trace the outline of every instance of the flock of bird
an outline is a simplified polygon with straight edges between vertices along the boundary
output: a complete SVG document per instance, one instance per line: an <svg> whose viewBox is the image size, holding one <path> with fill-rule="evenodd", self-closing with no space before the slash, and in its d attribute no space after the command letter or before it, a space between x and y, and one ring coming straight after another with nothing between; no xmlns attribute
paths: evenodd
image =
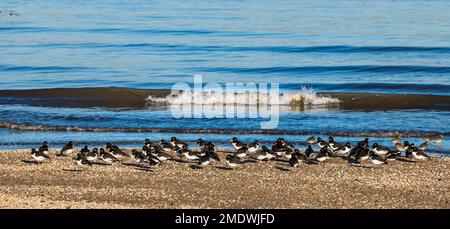
<svg viewBox="0 0 450 229"><path fill-rule="evenodd" d="M399 136L394 136L392 140L394 144L393 148L386 147L376 143L369 145L369 139L367 138L359 142L353 147L351 143L342 144L335 142L333 137L330 136L327 142L321 138L309 137L306 142L308 146L303 150L299 150L291 143L279 137L272 145L270 149L266 146L261 144L256 140L250 143L244 143L234 136L230 142L234 149L233 152L229 152L225 158L225 163L228 168L233 168L245 163L245 159L253 159L257 161L268 161L274 159L287 161L291 167L296 167L302 163L317 164L321 163L332 157L337 157L345 159L352 163L360 163L363 161L368 160L376 165L386 164L390 161L396 160L401 157L413 160L424 160L430 158L424 152L432 138L428 136L424 137L425 142L416 147L412 142L404 141L402 144ZM115 145L107 143L104 148L94 148L91 150L86 146L76 153L75 144L71 141L62 148L55 156L62 157L66 157L71 155L75 155L74 160L80 166L91 166L94 162L99 161L109 164L131 157L137 164L145 164L151 166L158 166L168 160L185 160L194 163L198 166L202 167L207 165L214 161L221 161L215 145L200 138L197 142L197 150L191 150L188 144L173 136L169 141L163 140L156 142L152 142L148 139L145 139L141 150L132 149L130 155ZM31 149L31 155L36 163L40 163L46 160L51 160L49 153L49 146L48 142L44 142L42 146L37 150L35 148ZM432 140L435 142L442 142L442 136L437 136ZM316 152L312 146L316 144L320 148Z"/></svg>

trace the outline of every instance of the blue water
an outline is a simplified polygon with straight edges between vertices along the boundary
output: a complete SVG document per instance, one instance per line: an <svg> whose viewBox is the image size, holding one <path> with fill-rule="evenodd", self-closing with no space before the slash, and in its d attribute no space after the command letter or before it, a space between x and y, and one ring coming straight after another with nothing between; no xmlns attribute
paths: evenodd
<svg viewBox="0 0 450 229"><path fill-rule="evenodd" d="M202 74L205 82L279 82L283 90L295 90L303 86L312 86L317 92L345 92L450 95L450 1L438 0L397 1L391 0L367 1L241 1L108 1L104 0L88 1L50 0L33 1L5 0L0 3L0 11L13 10L19 15L0 14L0 89L66 88L91 87L170 88L175 82L192 82L192 74ZM0 122L11 122L27 125L127 128L246 129L257 129L261 120L243 119L173 119L167 109L125 110L30 107L12 104L0 106ZM426 110L348 111L331 109L296 112L283 109L277 130L322 132L326 131L345 132L383 131L390 132L432 132L449 134L449 111ZM0 143L39 142L49 137L65 142L70 136L75 140L103 142L110 139L127 142L144 136L137 133L66 133L14 131L7 130L9 134L1 134ZM227 139L229 135L217 135L214 140ZM192 134L188 140L196 140L196 135ZM161 133L154 138L168 137ZM62 140L55 136L66 136ZM241 138L254 138L246 135Z"/></svg>
<svg viewBox="0 0 450 229"><path fill-rule="evenodd" d="M277 82L299 89L299 84L314 86L317 91L342 91L437 94L450 95L450 30L448 26L450 2L437 0L399 1L384 0L378 1L288 1L280 2L262 1L131 1L76 1L45 0L41 1L1 1L0 10L14 10L19 16L0 15L0 73L2 77L0 88L39 88L108 86L142 88L170 88L172 84L181 81L190 81L193 73L202 73L206 82L262 81Z"/></svg>

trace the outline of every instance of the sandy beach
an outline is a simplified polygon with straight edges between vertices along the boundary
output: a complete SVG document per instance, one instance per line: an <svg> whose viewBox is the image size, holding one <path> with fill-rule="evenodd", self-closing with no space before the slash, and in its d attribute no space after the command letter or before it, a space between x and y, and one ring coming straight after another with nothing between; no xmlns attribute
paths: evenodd
<svg viewBox="0 0 450 229"><path fill-rule="evenodd" d="M386 165L375 167L367 162L358 167L349 165L345 160L335 158L318 165L303 164L296 168L291 168L282 161L247 163L233 170L224 170L224 160L201 169L193 169L190 163L170 161L155 169L144 169L134 165L130 159L113 165L97 165L87 168L80 168L69 158L58 158L54 156L55 151L50 152L52 159L39 165L27 162L31 158L28 150L2 150L0 154L0 208L188 208L450 208L450 158L443 157L415 163L411 162L395 161ZM225 153L219 155L224 159Z"/></svg>

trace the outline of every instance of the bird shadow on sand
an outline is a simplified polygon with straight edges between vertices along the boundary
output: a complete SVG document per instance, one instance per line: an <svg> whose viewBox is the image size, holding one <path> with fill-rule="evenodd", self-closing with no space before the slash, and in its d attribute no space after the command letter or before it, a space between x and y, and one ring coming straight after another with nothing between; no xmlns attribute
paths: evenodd
<svg viewBox="0 0 450 229"><path fill-rule="evenodd" d="M357 163L350 163L350 166L364 168L370 168L368 169L376 168L374 166L370 166Z"/></svg>
<svg viewBox="0 0 450 229"><path fill-rule="evenodd" d="M32 164L40 164L40 163L33 160L22 160L23 163Z"/></svg>
<svg viewBox="0 0 450 229"><path fill-rule="evenodd" d="M215 168L217 169L229 171L233 170L233 168L231 168L223 166L216 166Z"/></svg>
<svg viewBox="0 0 450 229"><path fill-rule="evenodd" d="M274 167L278 170L285 172L287 172L292 171L290 169L280 166L279 166Z"/></svg>
<svg viewBox="0 0 450 229"><path fill-rule="evenodd" d="M417 163L417 161L412 160L405 158L397 158L396 160L403 162L412 163Z"/></svg>
<svg viewBox="0 0 450 229"><path fill-rule="evenodd" d="M179 159L173 158L168 160L179 163L188 163L188 161L185 161L181 159Z"/></svg>
<svg viewBox="0 0 450 229"><path fill-rule="evenodd" d="M259 161L257 161L253 159L246 159L248 160L244 160L243 163L246 164L255 164Z"/></svg>
<svg viewBox="0 0 450 229"><path fill-rule="evenodd" d="M191 169L195 170L204 169L202 167L198 165L193 164L189 166Z"/></svg>
<svg viewBox="0 0 450 229"><path fill-rule="evenodd" d="M154 170L150 168L146 167L135 167L135 169L140 171L147 172L154 172Z"/></svg>
<svg viewBox="0 0 450 229"><path fill-rule="evenodd" d="M111 166L113 164L98 162L92 162L93 165L107 166Z"/></svg>
<svg viewBox="0 0 450 229"><path fill-rule="evenodd" d="M71 172L81 172L85 170L81 169L76 169L66 168L61 169L64 171Z"/></svg>
<svg viewBox="0 0 450 229"><path fill-rule="evenodd" d="M131 167L134 167L138 169L148 169L150 168L146 166L141 164L131 163L126 163L124 162L120 164Z"/></svg>

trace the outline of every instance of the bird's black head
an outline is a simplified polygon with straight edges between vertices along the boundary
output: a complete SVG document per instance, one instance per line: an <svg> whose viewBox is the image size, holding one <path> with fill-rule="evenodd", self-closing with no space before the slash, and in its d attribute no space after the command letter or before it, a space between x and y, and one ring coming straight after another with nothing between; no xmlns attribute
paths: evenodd
<svg viewBox="0 0 450 229"><path fill-rule="evenodd" d="M177 138L173 136L172 138L171 136L171 140L172 142L177 140Z"/></svg>
<svg viewBox="0 0 450 229"><path fill-rule="evenodd" d="M364 141L364 142L368 144L369 142L369 138L365 138Z"/></svg>
<svg viewBox="0 0 450 229"><path fill-rule="evenodd" d="M352 144L348 142L345 144L346 147L351 148L352 146Z"/></svg>
<svg viewBox="0 0 450 229"><path fill-rule="evenodd" d="M373 143L372 148L374 148L378 147L378 143Z"/></svg>
<svg viewBox="0 0 450 229"><path fill-rule="evenodd" d="M403 145L404 143L404 147L409 146L411 144L407 141L404 141Z"/></svg>
<svg viewBox="0 0 450 229"><path fill-rule="evenodd" d="M143 144L150 144L150 140L149 139L145 139L143 142Z"/></svg>
<svg viewBox="0 0 450 229"><path fill-rule="evenodd" d="M204 139L200 138L197 140L197 144L201 144L199 143L203 142L203 140Z"/></svg>
<svg viewBox="0 0 450 229"><path fill-rule="evenodd" d="M319 142L323 141L323 139L319 137L317 138L317 142Z"/></svg>
<svg viewBox="0 0 450 229"><path fill-rule="evenodd" d="M311 150L312 150L312 146L310 145L308 145L308 149Z"/></svg>
<svg viewBox="0 0 450 229"><path fill-rule="evenodd" d="M48 142L46 141L44 141L43 144L44 146L48 146Z"/></svg>
<svg viewBox="0 0 450 229"><path fill-rule="evenodd" d="M160 140L160 144L162 144L166 143L166 140L162 139Z"/></svg>
<svg viewBox="0 0 450 229"><path fill-rule="evenodd" d="M334 142L334 138L331 136L330 135L328 139L330 143Z"/></svg>
<svg viewBox="0 0 450 229"><path fill-rule="evenodd" d="M262 146L262 150L267 151L269 150L267 146Z"/></svg>
<svg viewBox="0 0 450 229"><path fill-rule="evenodd" d="M233 143L238 141L237 137L233 137L231 140L232 143L233 141Z"/></svg>
<svg viewBox="0 0 450 229"><path fill-rule="evenodd" d="M98 152L98 148L94 148L92 151L93 153L97 153Z"/></svg>
<svg viewBox="0 0 450 229"><path fill-rule="evenodd" d="M254 141L255 144L259 144L259 141L257 140Z"/></svg>
<svg viewBox="0 0 450 229"><path fill-rule="evenodd" d="M231 154L229 154L226 156L226 160L230 160L234 158L233 157Z"/></svg>

